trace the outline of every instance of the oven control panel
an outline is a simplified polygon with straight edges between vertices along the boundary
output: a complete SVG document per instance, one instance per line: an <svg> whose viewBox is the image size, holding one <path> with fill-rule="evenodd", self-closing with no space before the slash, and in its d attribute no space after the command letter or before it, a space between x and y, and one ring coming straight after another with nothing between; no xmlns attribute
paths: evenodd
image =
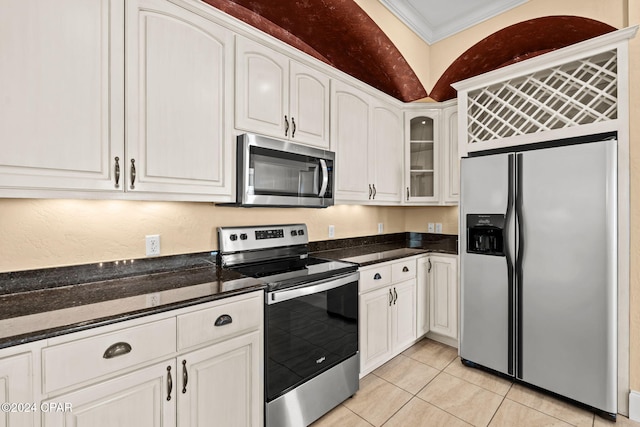
<svg viewBox="0 0 640 427"><path fill-rule="evenodd" d="M308 244L308 239L307 228L305 224L289 224L285 225L254 226L248 227L218 227L218 237L219 249L222 254L243 251L274 248L283 246L304 245Z"/></svg>

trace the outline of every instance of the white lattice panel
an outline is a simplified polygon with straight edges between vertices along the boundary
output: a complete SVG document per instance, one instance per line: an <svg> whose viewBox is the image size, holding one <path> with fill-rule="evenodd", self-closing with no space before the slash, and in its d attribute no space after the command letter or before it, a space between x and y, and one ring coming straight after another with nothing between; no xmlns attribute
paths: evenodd
<svg viewBox="0 0 640 427"><path fill-rule="evenodd" d="M615 49L600 54L491 85L469 92L468 97L468 142L473 143L599 122L616 119L618 114L617 85L617 58Z"/></svg>

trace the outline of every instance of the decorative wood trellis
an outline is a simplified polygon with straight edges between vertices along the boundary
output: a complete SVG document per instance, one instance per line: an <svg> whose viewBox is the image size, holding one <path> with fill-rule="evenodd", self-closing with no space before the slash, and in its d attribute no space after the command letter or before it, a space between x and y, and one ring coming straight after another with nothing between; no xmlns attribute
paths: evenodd
<svg viewBox="0 0 640 427"><path fill-rule="evenodd" d="M467 119L468 143L472 143L581 125L616 119L618 114L617 89L617 60L616 49L606 52L487 86L468 93Z"/></svg>

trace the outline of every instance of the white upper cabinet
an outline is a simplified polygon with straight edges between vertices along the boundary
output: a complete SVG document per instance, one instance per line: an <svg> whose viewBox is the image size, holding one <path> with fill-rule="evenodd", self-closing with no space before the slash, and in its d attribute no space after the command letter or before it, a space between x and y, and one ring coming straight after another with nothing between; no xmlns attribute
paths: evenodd
<svg viewBox="0 0 640 427"><path fill-rule="evenodd" d="M270 48L243 37L236 36L236 106L235 125L237 129L253 132L324 148L329 148L329 77L319 71L288 58Z"/></svg>
<svg viewBox="0 0 640 427"><path fill-rule="evenodd" d="M402 117L399 108L369 95L352 86L334 80L332 87L332 149L336 151L336 198L337 202L371 204L385 204L400 203L402 195L402 168L403 160L402 129Z"/></svg>
<svg viewBox="0 0 640 427"><path fill-rule="evenodd" d="M124 2L104 0L59 0L55 1L0 1L0 79L3 83L0 98L0 196L19 196L22 189L88 190L114 190L115 157L119 158L122 166L124 147L124 55L123 50Z"/></svg>
<svg viewBox="0 0 640 427"><path fill-rule="evenodd" d="M420 104L414 104L405 111L405 187L403 198L405 204L438 205L452 205L458 203L459 195L459 165L457 133L458 122L457 103L453 102L426 104L430 108L418 108Z"/></svg>
<svg viewBox="0 0 640 427"><path fill-rule="evenodd" d="M230 110L232 92L227 93L227 87L233 72L233 34L226 29L194 13L164 0L127 0L127 50L127 154L125 163L127 191L135 191L209 195L227 195L231 193L232 152L229 141L231 136L225 124L225 113Z"/></svg>

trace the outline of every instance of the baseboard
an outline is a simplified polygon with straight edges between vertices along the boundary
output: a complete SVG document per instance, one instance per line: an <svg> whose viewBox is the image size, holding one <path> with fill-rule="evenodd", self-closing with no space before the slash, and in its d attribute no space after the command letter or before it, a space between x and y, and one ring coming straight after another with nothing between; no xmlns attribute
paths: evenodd
<svg viewBox="0 0 640 427"><path fill-rule="evenodd" d="M458 347L458 343L457 339L446 337L430 331L425 336L425 337L444 344L448 345L457 349Z"/></svg>
<svg viewBox="0 0 640 427"><path fill-rule="evenodd" d="M640 422L640 392L632 390L629 395L629 419L631 420Z"/></svg>

